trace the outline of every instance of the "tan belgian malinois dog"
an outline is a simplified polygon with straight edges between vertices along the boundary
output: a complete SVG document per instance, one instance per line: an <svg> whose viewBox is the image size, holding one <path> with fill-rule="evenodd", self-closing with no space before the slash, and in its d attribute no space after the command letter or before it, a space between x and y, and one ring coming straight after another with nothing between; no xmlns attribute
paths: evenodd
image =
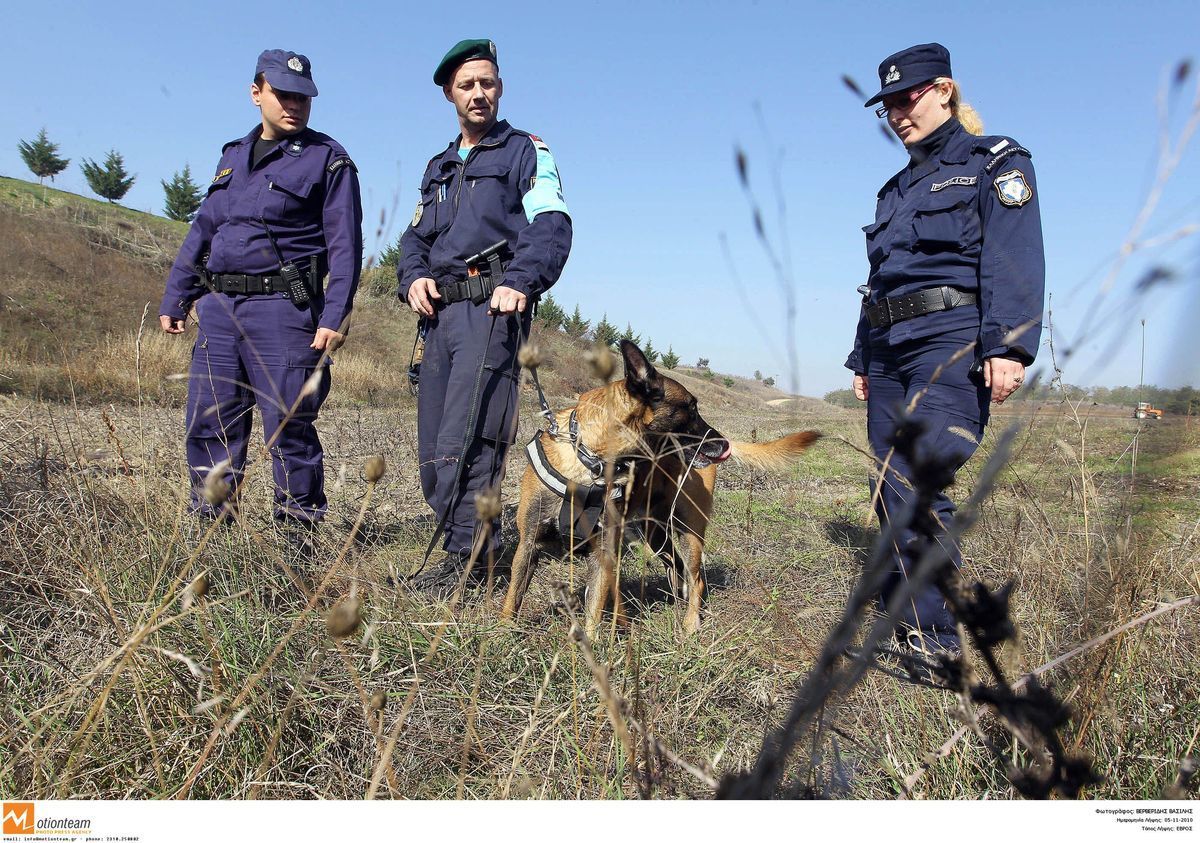
<svg viewBox="0 0 1200 843"><path fill-rule="evenodd" d="M521 480L517 519L519 539L502 616L512 618L518 613L536 567L539 537L555 521L566 546L598 545L606 529L610 549L632 530L664 562L675 598L686 597L685 629L691 633L699 627L701 602L704 593L703 566L704 539L712 508L717 465L729 458L756 468L777 469L789 466L821 435L812 431L795 433L761 444L730 442L700 417L696 398L677 381L658 372L634 343L621 341L625 378L584 393L575 407L555 414L560 433L552 437L541 433L529 447L530 461ZM586 596L587 625L593 632L610 595L618 617L622 611L612 553L592 553ZM588 500L595 518L586 518Z"/></svg>

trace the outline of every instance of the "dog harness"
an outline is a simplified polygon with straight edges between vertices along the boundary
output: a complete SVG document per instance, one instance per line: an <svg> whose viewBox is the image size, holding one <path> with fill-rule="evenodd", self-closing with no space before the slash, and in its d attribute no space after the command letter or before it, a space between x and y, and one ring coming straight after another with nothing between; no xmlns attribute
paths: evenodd
<svg viewBox="0 0 1200 843"><path fill-rule="evenodd" d="M568 425L570 441L574 447L576 455L593 476L596 482L589 484L578 484L558 472L546 457L542 437L547 436L558 439L557 424L554 431L539 430L527 445L526 452L535 473L544 485L562 500L557 521L560 536L571 543L573 552L583 550L599 530L601 520L608 501L618 502L624 499L631 461L623 460L616 464L612 484L607 483L604 462L579 440L576 416L573 410Z"/></svg>

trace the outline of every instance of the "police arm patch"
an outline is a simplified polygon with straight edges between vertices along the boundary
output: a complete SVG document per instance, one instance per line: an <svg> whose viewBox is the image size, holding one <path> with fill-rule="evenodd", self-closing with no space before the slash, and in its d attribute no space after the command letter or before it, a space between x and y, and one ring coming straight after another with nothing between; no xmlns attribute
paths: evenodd
<svg viewBox="0 0 1200 843"><path fill-rule="evenodd" d="M416 227L421 221L423 214L423 205L421 201L418 200L411 223L412 227Z"/></svg>
<svg viewBox="0 0 1200 843"><path fill-rule="evenodd" d="M332 161L327 167L327 172L330 174L336 173L341 167L349 166L357 173L357 167L349 157L343 157Z"/></svg>
<svg viewBox="0 0 1200 843"><path fill-rule="evenodd" d="M994 185L1001 203L1008 207L1019 207L1030 201L1033 197L1033 192L1024 175L1019 169L1013 169L996 177Z"/></svg>

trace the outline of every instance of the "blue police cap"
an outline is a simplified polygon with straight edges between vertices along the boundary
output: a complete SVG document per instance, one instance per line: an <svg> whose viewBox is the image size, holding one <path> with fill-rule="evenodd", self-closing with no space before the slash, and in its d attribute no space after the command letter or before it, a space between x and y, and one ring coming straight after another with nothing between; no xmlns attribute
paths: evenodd
<svg viewBox="0 0 1200 843"><path fill-rule="evenodd" d="M882 61L878 68L881 90L864 104L868 107L874 105L889 95L905 90L939 77L952 77L949 51L938 42L913 46L892 55Z"/></svg>
<svg viewBox="0 0 1200 843"><path fill-rule="evenodd" d="M498 70L497 52L494 42L488 39L467 39L459 42L445 55L437 67L433 77L434 82L439 86L443 86L450 82L454 72L457 68L466 62L475 59L485 59L494 63Z"/></svg>
<svg viewBox="0 0 1200 843"><path fill-rule="evenodd" d="M314 97L319 94L312 79L311 64L306 56L289 51L275 49L263 51L258 58L255 75L262 74L272 87L278 90Z"/></svg>

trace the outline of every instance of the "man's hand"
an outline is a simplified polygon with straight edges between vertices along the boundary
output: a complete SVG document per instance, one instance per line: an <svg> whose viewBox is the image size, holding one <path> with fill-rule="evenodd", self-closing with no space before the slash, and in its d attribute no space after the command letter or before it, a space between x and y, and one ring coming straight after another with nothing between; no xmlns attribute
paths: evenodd
<svg viewBox="0 0 1200 843"><path fill-rule="evenodd" d="M526 310L527 296L511 287L501 286L495 289L492 295L489 306L489 315L506 314L516 312L522 313Z"/></svg>
<svg viewBox="0 0 1200 843"><path fill-rule="evenodd" d="M983 360L983 371L985 386L991 387L991 399L993 403L1001 404L1024 383L1025 366L1021 362L1001 357L992 357Z"/></svg>
<svg viewBox="0 0 1200 843"><path fill-rule="evenodd" d="M860 374L855 374L853 380L853 391L856 398L861 401L867 400L869 393L869 381L868 376Z"/></svg>
<svg viewBox="0 0 1200 843"><path fill-rule="evenodd" d="M345 335L331 329L321 327L317 329L314 339L310 346L311 348L325 351L330 354L336 351L345 341Z"/></svg>
<svg viewBox="0 0 1200 843"><path fill-rule="evenodd" d="M160 315L160 326L163 331L170 334L180 334L185 332L186 319L175 318L168 315Z"/></svg>
<svg viewBox="0 0 1200 843"><path fill-rule="evenodd" d="M435 317L435 308L432 300L439 300L443 297L437 290L436 282L433 278L421 277L412 282L407 293L407 300L412 310L422 316L430 318Z"/></svg>

